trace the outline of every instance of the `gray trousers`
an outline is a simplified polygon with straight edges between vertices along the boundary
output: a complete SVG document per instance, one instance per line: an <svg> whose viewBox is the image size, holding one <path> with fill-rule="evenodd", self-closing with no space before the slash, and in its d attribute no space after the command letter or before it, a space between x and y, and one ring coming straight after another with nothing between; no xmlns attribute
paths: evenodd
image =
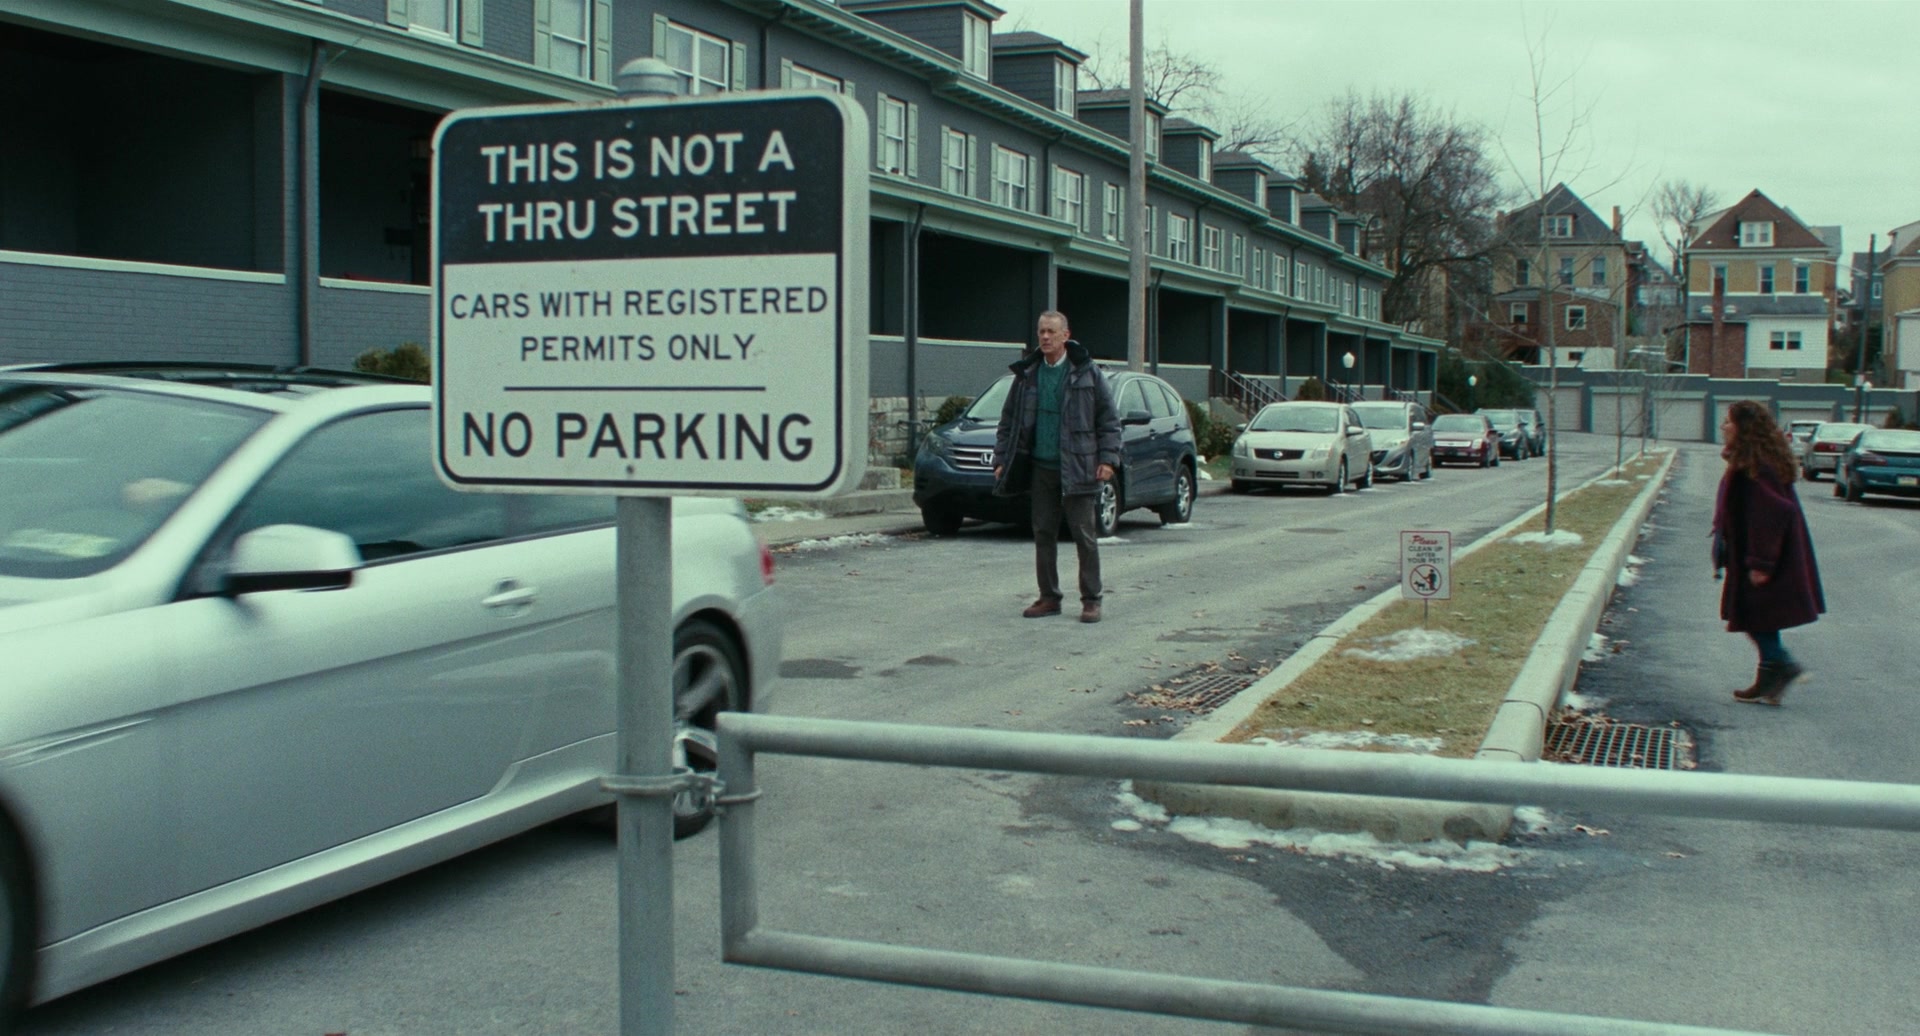
<svg viewBox="0 0 1920 1036"><path fill-rule="evenodd" d="M1077 494L1062 498L1059 469L1034 464L1032 468L1031 493L1031 517L1035 548L1036 576L1040 598L1057 601L1062 599L1058 573L1059 528L1064 514L1077 549L1080 598L1084 604L1098 602L1102 597L1102 583L1095 527L1096 494Z"/></svg>

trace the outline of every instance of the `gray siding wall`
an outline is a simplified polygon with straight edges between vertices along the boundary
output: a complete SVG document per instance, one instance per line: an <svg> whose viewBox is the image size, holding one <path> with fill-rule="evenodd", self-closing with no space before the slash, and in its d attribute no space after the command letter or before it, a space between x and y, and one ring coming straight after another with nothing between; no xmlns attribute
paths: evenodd
<svg viewBox="0 0 1920 1036"><path fill-rule="evenodd" d="M430 335L431 298L423 293L408 293L380 290L321 287L315 301L316 338L313 361L318 366L348 368L355 357L369 349L391 349L409 340L432 350Z"/></svg>
<svg viewBox="0 0 1920 1036"><path fill-rule="evenodd" d="M1130 141L1129 122L1129 115L1126 108L1115 108L1100 107L1091 109L1081 108L1078 117L1081 122L1093 128L1109 134L1124 142Z"/></svg>
<svg viewBox="0 0 1920 1036"><path fill-rule="evenodd" d="M1168 168L1196 178L1198 173L1198 158L1201 136L1194 134L1172 133L1162 132L1161 163Z"/></svg>
<svg viewBox="0 0 1920 1036"><path fill-rule="evenodd" d="M295 363L292 294L286 286L166 275L0 263L0 278L7 286L0 298L0 362L155 359L271 363Z"/></svg>
<svg viewBox="0 0 1920 1036"><path fill-rule="evenodd" d="M934 9L862 12L855 9L853 13L958 58L962 56L963 32L961 7L955 6Z"/></svg>
<svg viewBox="0 0 1920 1036"><path fill-rule="evenodd" d="M916 378L920 394L931 402L927 416L949 395L976 397L1021 356L1021 349L1010 347L934 345L922 343L916 351ZM869 352L870 394L874 396L904 396L907 392L905 377L906 353L904 342L873 340Z"/></svg>
<svg viewBox="0 0 1920 1036"><path fill-rule="evenodd" d="M1014 57L1003 57L996 55L992 67L994 85L1030 100L1049 109L1054 108L1054 70L1060 59L1051 55L1030 55Z"/></svg>

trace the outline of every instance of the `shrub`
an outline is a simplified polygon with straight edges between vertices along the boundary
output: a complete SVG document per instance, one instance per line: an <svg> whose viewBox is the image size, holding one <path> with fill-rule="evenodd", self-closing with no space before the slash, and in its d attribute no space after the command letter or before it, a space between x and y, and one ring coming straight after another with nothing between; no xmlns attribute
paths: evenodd
<svg viewBox="0 0 1920 1036"><path fill-rule="evenodd" d="M403 342L392 350L370 349L357 356L352 365L354 370L429 383L431 377L431 361L424 347L414 342Z"/></svg>
<svg viewBox="0 0 1920 1036"><path fill-rule="evenodd" d="M1238 430L1235 426L1222 422L1211 422L1204 436L1198 437L1198 451L1203 457L1212 458L1224 456L1231 452L1232 445L1238 434Z"/></svg>
<svg viewBox="0 0 1920 1036"><path fill-rule="evenodd" d="M1300 387L1296 395L1297 400L1308 401L1323 401L1327 399L1325 387L1317 377L1309 377Z"/></svg>
<svg viewBox="0 0 1920 1036"><path fill-rule="evenodd" d="M931 419L931 427L937 427L943 425L958 418L973 401L971 397L955 395L946 398L939 407Z"/></svg>

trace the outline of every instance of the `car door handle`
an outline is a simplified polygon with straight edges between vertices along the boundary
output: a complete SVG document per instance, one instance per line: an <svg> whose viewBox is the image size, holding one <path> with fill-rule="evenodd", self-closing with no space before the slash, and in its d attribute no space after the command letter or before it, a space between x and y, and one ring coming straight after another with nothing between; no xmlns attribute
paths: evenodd
<svg viewBox="0 0 1920 1036"><path fill-rule="evenodd" d="M492 594L482 599L482 605L489 608L518 608L531 605L538 596L538 588L520 585L516 580L506 579L497 584Z"/></svg>

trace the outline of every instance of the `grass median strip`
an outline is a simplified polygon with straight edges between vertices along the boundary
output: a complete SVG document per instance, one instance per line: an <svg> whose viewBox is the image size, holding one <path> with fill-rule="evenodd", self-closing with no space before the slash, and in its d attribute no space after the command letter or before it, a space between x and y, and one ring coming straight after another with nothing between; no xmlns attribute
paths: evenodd
<svg viewBox="0 0 1920 1036"><path fill-rule="evenodd" d="M1662 456L1650 455L1632 460L1612 476L1563 495L1556 507L1555 536L1544 538L1544 514L1452 564L1452 600L1432 602L1424 627L1420 602L1396 601L1348 634L1316 664L1273 695L1223 740L1237 742L1263 738L1289 743L1313 732L1362 732L1370 737L1354 747L1391 750L1386 744L1410 738L1437 740L1439 756L1470 757L1478 749L1499 706L1553 611L1601 543L1659 468Z"/></svg>

